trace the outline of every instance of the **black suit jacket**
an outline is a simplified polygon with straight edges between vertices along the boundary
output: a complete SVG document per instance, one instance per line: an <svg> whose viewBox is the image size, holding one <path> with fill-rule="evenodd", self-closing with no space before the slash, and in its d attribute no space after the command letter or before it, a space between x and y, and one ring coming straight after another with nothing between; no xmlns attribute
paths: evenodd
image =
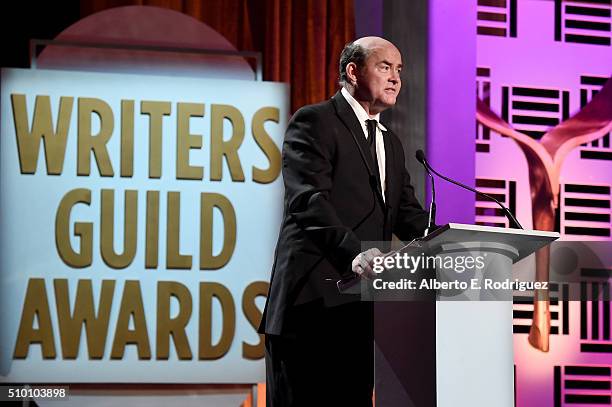
<svg viewBox="0 0 612 407"><path fill-rule="evenodd" d="M354 112L342 94L338 92L332 99L318 104L306 106L297 111L290 121L285 136L282 154L282 171L285 187L284 214L276 250L269 292L259 332L280 335L291 316L292 307L321 298L328 307L355 299L337 293L336 280L352 275L351 262L362 251L361 242L390 240L393 232L404 241L421 235L427 225L427 214L415 198L409 175L405 168L405 159L402 146L398 138L390 131L383 133L386 159L386 183L385 200L374 181L373 161L361 126Z"/></svg>

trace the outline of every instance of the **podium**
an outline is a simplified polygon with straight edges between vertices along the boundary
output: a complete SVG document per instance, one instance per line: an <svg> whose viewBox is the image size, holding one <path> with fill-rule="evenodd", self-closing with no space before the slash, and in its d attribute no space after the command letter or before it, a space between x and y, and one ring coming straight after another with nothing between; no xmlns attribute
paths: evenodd
<svg viewBox="0 0 612 407"><path fill-rule="evenodd" d="M510 407L514 405L514 386L512 290L481 289L437 291L435 300L376 302L375 307L375 359L376 407L382 407L428 407L483 406ZM559 233L450 223L438 229L419 242L424 253L447 258L482 256L484 268L461 277L483 288L486 281L494 284L511 281L512 264L559 238ZM437 279L445 279L444 272L436 270Z"/></svg>

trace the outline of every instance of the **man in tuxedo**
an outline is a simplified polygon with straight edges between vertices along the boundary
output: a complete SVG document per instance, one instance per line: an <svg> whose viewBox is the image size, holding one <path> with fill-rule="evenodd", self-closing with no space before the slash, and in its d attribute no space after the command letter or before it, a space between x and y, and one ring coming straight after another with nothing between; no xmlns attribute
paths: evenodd
<svg viewBox="0 0 612 407"><path fill-rule="evenodd" d="M373 383L373 305L338 291L336 281L354 276L371 277L373 257L379 253L376 249L362 250L361 241L389 241L393 233L404 241L421 236L427 225L427 214L416 200L405 165L405 157L399 140L379 119L380 113L394 105L401 86L402 59L399 50L389 41L376 37L364 37L346 45L340 57L340 83L343 88L328 101L300 108L290 120L283 145L283 176L285 185L284 216L276 249L269 293L260 329L266 336L267 399L269 407L290 406L371 406Z"/></svg>

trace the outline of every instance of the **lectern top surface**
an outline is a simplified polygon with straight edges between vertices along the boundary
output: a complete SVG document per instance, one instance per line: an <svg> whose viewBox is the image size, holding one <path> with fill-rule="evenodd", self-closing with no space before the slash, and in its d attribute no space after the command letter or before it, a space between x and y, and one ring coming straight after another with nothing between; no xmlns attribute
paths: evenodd
<svg viewBox="0 0 612 407"><path fill-rule="evenodd" d="M422 239L432 249L448 243L501 243L513 247L519 252L519 256L513 260L515 262L529 255L538 249L545 246L560 237L559 233L546 231L515 229L453 223L449 223L441 227L426 237Z"/></svg>
<svg viewBox="0 0 612 407"><path fill-rule="evenodd" d="M534 230L519 229L511 228L504 228L488 226L454 223L449 223L441 228L448 226L449 229L484 232L493 233L514 234L530 236L539 236L553 238L553 240L558 239L561 235L557 232Z"/></svg>

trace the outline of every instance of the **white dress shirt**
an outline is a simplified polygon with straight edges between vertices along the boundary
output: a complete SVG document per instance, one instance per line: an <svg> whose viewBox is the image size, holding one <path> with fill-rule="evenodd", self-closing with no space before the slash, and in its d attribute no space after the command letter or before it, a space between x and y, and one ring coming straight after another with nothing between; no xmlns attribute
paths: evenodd
<svg viewBox="0 0 612 407"><path fill-rule="evenodd" d="M376 138L375 140L376 144L376 150L380 179L380 183L382 190L383 199L385 199L385 193L386 187L385 182L386 178L385 155L384 141L382 131L388 131L380 122L379 119L380 114L370 117L366 111L348 91L343 86L341 93L347 101L355 113L359 122L360 122L364 136L367 141L368 134L366 120L374 119L377 123Z"/></svg>

